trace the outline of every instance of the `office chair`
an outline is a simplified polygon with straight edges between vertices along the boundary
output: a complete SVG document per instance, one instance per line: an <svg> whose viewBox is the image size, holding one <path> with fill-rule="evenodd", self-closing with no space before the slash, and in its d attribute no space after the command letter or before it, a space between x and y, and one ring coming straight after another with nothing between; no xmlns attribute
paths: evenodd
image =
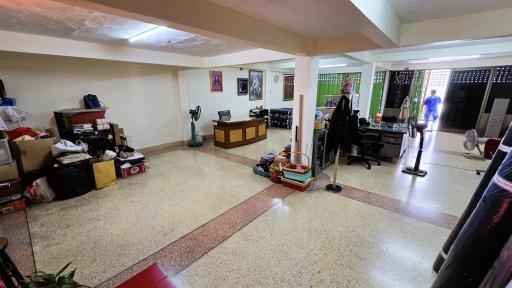
<svg viewBox="0 0 512 288"><path fill-rule="evenodd" d="M382 143L382 136L378 134L365 132L365 130L359 128L358 123L357 115L352 115L350 120L350 124L356 132L353 136L353 144L357 146L358 154L360 155L348 155L348 161L347 165L350 165L355 162L360 162L364 163L367 169L371 169L372 163L376 164L377 166L381 166L381 162L375 159L369 158L367 156L368 153L373 153L377 152L385 146Z"/></svg>
<svg viewBox="0 0 512 288"><path fill-rule="evenodd" d="M229 120L231 119L231 115L230 110L224 110L222 111L218 111L219 120Z"/></svg>

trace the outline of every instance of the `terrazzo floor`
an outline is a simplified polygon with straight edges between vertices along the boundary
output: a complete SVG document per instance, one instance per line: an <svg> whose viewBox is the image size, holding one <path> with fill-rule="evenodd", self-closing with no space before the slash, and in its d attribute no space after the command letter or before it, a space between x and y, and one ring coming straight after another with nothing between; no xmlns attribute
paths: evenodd
<svg viewBox="0 0 512 288"><path fill-rule="evenodd" d="M431 265L443 242L467 203L480 178L473 169L485 169L489 162L461 158L463 135L438 132L427 134L422 167L430 172L426 178L411 177L400 172L403 165L414 161L416 140L411 140L407 153L401 160L368 170L358 164L339 166L337 178L346 188L338 196L322 190L302 192L296 192L252 174L249 167L255 163L262 151L280 151L289 140L289 130L269 129L267 139L251 145L227 150L216 148L210 143L197 150L183 148L150 157L147 174L120 181L114 186L93 192L74 199L34 206L26 211L37 269L53 271L70 261L77 265L77 279L88 286L113 287L157 261L179 287L429 287L433 280ZM3 232L16 233L20 243L28 244L26 228L15 229L24 215L0 219ZM331 167L324 171L329 176L333 172Z"/></svg>

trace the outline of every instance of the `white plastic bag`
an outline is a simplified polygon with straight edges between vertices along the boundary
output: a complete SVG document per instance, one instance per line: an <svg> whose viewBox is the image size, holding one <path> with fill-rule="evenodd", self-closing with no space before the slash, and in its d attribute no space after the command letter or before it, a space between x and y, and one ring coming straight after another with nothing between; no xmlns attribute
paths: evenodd
<svg viewBox="0 0 512 288"><path fill-rule="evenodd" d="M48 182L46 177L44 177L36 180L30 185L25 189L25 194L31 201L35 203L42 202L50 202L55 198L55 194Z"/></svg>
<svg viewBox="0 0 512 288"><path fill-rule="evenodd" d="M53 156L56 157L62 153L78 153L82 152L82 146L81 146L76 145L70 141L64 139L59 142L53 145L52 144L51 151Z"/></svg>

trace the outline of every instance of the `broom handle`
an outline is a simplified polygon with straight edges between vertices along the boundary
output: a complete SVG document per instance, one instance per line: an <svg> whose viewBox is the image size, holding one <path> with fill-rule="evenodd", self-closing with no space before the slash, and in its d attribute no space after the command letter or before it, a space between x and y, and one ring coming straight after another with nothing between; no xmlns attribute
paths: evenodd
<svg viewBox="0 0 512 288"><path fill-rule="evenodd" d="M334 166L335 164L333 171L334 169L333 181L333 185L336 185L337 181L336 183L337 174L338 162L340 151L340 150L339 148L336 154L335 162Z"/></svg>

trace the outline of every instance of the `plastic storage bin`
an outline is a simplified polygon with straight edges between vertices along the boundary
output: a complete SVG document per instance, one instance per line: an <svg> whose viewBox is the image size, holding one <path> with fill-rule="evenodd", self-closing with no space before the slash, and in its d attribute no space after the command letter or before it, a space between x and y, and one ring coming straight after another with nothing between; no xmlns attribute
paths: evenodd
<svg viewBox="0 0 512 288"><path fill-rule="evenodd" d="M0 139L0 165L3 165L11 163L13 161L9 147L7 139Z"/></svg>

